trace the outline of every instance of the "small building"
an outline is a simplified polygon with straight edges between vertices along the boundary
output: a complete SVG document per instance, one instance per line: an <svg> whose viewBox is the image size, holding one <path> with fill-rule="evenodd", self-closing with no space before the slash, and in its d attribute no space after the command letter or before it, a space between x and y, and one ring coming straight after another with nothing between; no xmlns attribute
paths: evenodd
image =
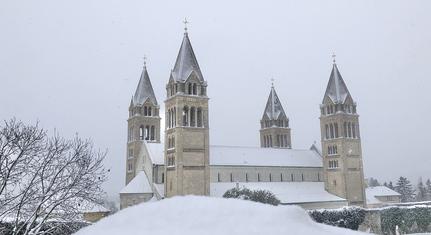
<svg viewBox="0 0 431 235"><path fill-rule="evenodd" d="M401 195L399 193L384 186L377 186L375 187L370 187L366 188L366 194L367 204L368 208L372 208L381 207L393 204L400 203L401 201L400 197Z"/></svg>
<svg viewBox="0 0 431 235"><path fill-rule="evenodd" d="M79 205L79 209L82 214L83 220L90 223L94 223L107 216L112 212L108 209L104 207L104 206L97 203L86 201L88 202L81 202Z"/></svg>

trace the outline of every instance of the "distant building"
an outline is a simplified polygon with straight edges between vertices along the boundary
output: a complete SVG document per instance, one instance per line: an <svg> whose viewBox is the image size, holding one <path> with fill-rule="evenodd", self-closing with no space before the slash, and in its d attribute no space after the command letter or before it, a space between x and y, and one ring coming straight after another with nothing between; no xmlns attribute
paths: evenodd
<svg viewBox="0 0 431 235"><path fill-rule="evenodd" d="M82 215L83 220L87 222L93 223L107 216L111 213L111 210L110 210L99 204L92 202L81 202L79 205L79 210Z"/></svg>
<svg viewBox="0 0 431 235"><path fill-rule="evenodd" d="M273 85L260 122L260 147L224 146L210 145L209 128L207 85L199 66L186 30L177 59L166 86L164 139L161 141L159 106L145 65L136 91L130 103L128 125L128 137L126 161L126 187L120 192L121 208L152 200L158 200L166 197L191 194L221 197L225 191L235 186L237 181L242 186L254 189L269 189L280 199L282 204L296 204L306 208L337 208L348 205L366 206L358 115L355 104L334 62L326 91L320 108L321 114L320 118L322 139L322 151L314 144L308 149L296 149L292 147L289 120Z"/></svg>
<svg viewBox="0 0 431 235"><path fill-rule="evenodd" d="M373 187L368 187L366 188L367 206L371 208L388 206L389 205L396 204L401 202L401 195L393 190L389 189L388 187L382 186L377 186Z"/></svg>

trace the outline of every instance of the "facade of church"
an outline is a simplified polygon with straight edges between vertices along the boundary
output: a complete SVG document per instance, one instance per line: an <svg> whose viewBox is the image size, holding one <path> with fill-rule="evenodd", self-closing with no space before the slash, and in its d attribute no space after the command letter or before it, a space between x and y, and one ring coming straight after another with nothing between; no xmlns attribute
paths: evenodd
<svg viewBox="0 0 431 235"><path fill-rule="evenodd" d="M280 200L282 204L295 204L307 208L337 208L348 205L366 206L365 189L358 116L355 103L334 61L332 70L323 100L320 106L321 140L321 148L313 144L309 149L293 149L291 143L291 131L288 118L273 86L272 86L260 124L260 146L252 147L210 145L209 136L209 111L207 91L208 86L199 66L186 30L174 67L166 84L165 115L165 129L163 134L160 125L159 104L153 90L147 68L145 64L136 91L129 106L128 137L126 160L126 185L120 193L121 208L152 200L158 200L179 195L200 195L220 197L229 189L236 187L246 187L250 189L265 189L274 193Z"/></svg>

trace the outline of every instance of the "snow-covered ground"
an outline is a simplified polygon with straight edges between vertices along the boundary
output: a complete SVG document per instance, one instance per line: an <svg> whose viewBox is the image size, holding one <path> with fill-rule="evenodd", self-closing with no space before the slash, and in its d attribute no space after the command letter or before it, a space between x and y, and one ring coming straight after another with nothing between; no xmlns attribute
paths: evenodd
<svg viewBox="0 0 431 235"><path fill-rule="evenodd" d="M76 235L107 235L130 234L150 234L154 235L169 234L185 234L189 235L214 234L286 234L311 235L364 234L355 231L333 227L313 222L304 210L295 206L274 206L242 200L207 197L186 196L172 198L154 202L143 203L123 210L77 232Z"/></svg>

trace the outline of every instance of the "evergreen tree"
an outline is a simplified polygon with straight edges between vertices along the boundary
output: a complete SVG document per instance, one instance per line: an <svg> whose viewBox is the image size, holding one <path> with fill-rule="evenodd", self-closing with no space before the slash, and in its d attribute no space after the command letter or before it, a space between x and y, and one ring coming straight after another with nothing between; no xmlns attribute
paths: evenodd
<svg viewBox="0 0 431 235"><path fill-rule="evenodd" d="M392 181L390 181L387 187L393 190L395 190L395 189L393 185Z"/></svg>
<svg viewBox="0 0 431 235"><path fill-rule="evenodd" d="M422 201L426 200L427 194L426 189L422 181L422 178L419 178L419 181L417 187L416 201Z"/></svg>
<svg viewBox="0 0 431 235"><path fill-rule="evenodd" d="M383 186L388 187L388 185L385 181L383 185Z"/></svg>
<svg viewBox="0 0 431 235"><path fill-rule="evenodd" d="M370 177L370 179L368 181L368 185L369 187L373 187L380 186L380 184L377 179Z"/></svg>
<svg viewBox="0 0 431 235"><path fill-rule="evenodd" d="M425 200L430 201L431 201L431 180L429 179L428 179L425 184L425 188L426 194Z"/></svg>
<svg viewBox="0 0 431 235"><path fill-rule="evenodd" d="M401 194L401 202L409 202L413 201L415 196L413 187L412 186L410 182L407 178L401 176L397 182L394 190Z"/></svg>

